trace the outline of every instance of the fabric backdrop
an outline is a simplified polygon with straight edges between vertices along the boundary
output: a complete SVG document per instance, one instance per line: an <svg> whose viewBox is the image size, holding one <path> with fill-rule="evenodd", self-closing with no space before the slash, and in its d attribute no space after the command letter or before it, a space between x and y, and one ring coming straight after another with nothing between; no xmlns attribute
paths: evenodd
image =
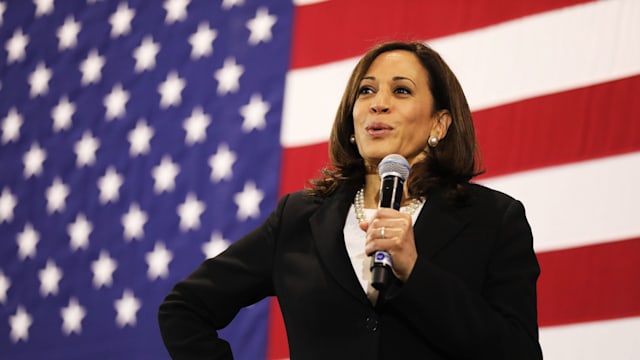
<svg viewBox="0 0 640 360"><path fill-rule="evenodd" d="M542 272L538 288L542 347L546 359L636 359L640 357L640 173L640 4L635 0L449 1L342 0L338 1L201 0L0 0L0 351L6 359L166 359L156 322L157 307L173 284L207 258L215 255L264 220L282 194L301 189L327 162L327 140L335 111L349 74L360 55L377 42L396 39L424 41L441 53L461 81L474 115L486 174L476 180L520 199L526 207ZM286 337L276 301L267 299L246 309L220 334L230 340L237 359L287 359Z"/></svg>

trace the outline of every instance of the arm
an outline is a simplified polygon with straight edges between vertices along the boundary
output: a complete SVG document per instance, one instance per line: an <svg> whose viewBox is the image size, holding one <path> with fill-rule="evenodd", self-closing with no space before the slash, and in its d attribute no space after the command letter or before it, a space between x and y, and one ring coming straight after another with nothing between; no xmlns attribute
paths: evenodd
<svg viewBox="0 0 640 360"><path fill-rule="evenodd" d="M278 208L262 225L234 244L215 258L206 260L201 266L185 279L176 284L159 308L158 318L163 341L173 359L233 359L231 348L226 341L218 337L217 330L225 327L235 316L240 309L256 302L265 297L274 294L271 277L274 242L281 212L287 197L280 201Z"/></svg>

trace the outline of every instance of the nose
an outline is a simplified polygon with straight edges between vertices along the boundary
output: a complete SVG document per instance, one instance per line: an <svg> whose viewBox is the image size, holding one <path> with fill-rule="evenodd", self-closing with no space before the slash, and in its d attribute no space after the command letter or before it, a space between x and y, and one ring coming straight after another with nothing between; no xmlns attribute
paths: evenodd
<svg viewBox="0 0 640 360"><path fill-rule="evenodd" d="M389 112L389 104L388 97L385 93L384 91L379 91L371 101L370 106L370 111L373 113L385 113Z"/></svg>

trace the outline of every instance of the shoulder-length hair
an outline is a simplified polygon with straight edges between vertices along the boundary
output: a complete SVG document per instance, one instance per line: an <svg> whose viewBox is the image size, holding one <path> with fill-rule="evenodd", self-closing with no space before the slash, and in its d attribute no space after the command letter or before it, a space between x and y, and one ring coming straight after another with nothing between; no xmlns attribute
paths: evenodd
<svg viewBox="0 0 640 360"><path fill-rule="evenodd" d="M443 185L451 187L454 192L462 193L462 185L480 173L480 160L471 113L463 91L456 77L438 53L425 44L417 42L390 42L377 45L366 53L355 66L344 92L335 117L329 141L330 166L322 170L322 175L310 182L312 187L306 190L314 195L327 196L332 193L342 184L356 189L363 185L366 172L364 161L355 145L350 142L350 138L354 131L353 110L361 81L375 59L382 53L397 50L409 51L415 55L427 72L429 88L434 100L434 114L445 109L450 113L452 120L446 135L435 148L425 148L426 159L413 165L407 183L409 194L413 197L426 196L435 185Z"/></svg>

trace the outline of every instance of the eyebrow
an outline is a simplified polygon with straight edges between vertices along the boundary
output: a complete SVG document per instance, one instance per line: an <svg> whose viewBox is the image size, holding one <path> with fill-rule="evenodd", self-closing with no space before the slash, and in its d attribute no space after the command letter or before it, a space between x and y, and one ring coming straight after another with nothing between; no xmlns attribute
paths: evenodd
<svg viewBox="0 0 640 360"><path fill-rule="evenodd" d="M417 84L411 79L407 77L401 76L395 76L391 79L394 81L405 80L407 80L414 84L414 86L417 86ZM366 76L361 79L363 80L375 80L377 79L373 76Z"/></svg>

